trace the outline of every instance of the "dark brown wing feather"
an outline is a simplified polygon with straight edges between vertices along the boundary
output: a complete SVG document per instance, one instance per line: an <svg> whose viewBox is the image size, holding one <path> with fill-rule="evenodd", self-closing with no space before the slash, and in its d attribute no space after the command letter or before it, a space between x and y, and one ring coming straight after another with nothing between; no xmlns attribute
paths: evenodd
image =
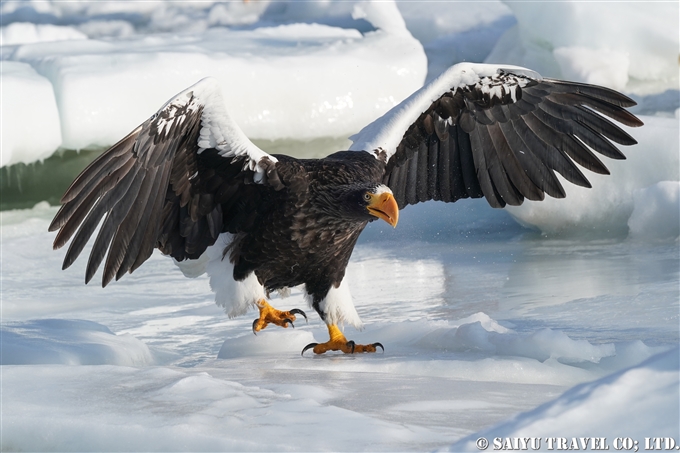
<svg viewBox="0 0 680 453"><path fill-rule="evenodd" d="M518 86L514 96L502 85L494 96L480 89L480 85L458 88L443 94L409 127L388 163L384 181L393 191L400 207L428 200L456 201L461 198L485 197L491 206L520 205L524 199L542 200L546 194L558 198L565 197L565 192L554 172L576 185L590 187L590 183L575 163L596 173L609 174L608 170L593 151L613 159L626 159L612 142L624 145L636 144L636 140L604 116L629 126L639 126L643 123L624 108L636 105L631 99L610 89L597 86L549 79L535 80L519 75L513 75L514 80L521 79L525 87ZM503 84L502 74L497 77Z"/></svg>
<svg viewBox="0 0 680 453"><path fill-rule="evenodd" d="M105 287L110 281L136 269L151 256L155 247L178 260L198 258L224 231L237 232L252 225L257 219L243 213L258 213L257 205L268 191L275 190L265 177L260 184L254 184L254 172L247 163L248 155L225 157L215 149L199 150L203 106L189 99L185 105L171 112L162 110L100 156L78 176L62 198L62 206L49 227L50 232L59 230L54 242L54 249L60 248L73 238L62 265L67 269L78 257L101 222L87 265L85 282L89 282L106 255L102 283ZM274 183L278 180L275 164L265 158L261 162ZM169 120L173 121L171 127L163 127Z"/></svg>

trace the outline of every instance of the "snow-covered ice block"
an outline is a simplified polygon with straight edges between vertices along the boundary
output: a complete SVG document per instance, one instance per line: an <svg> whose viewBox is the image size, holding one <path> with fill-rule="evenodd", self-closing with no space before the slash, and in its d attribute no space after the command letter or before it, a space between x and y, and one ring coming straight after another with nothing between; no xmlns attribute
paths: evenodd
<svg viewBox="0 0 680 453"><path fill-rule="evenodd" d="M590 383L578 385L566 392L558 398L531 411L520 414L506 422L468 436L445 451L473 451L477 449L475 441L482 436L491 442L499 437L502 445L506 438L540 438L542 451L558 449L554 439L552 449L547 438L567 438L567 448L575 437L578 447L565 449L586 449L579 445L579 438L607 438L608 450L617 447L613 443L617 436L630 437L639 441L641 451L645 437L670 437L675 440L680 436L679 414L680 396L680 368L679 364L680 350L674 349L654 356L637 366L607 376ZM585 442L589 449L595 449L590 442Z"/></svg>
<svg viewBox="0 0 680 453"><path fill-rule="evenodd" d="M578 81L604 84L612 88L640 93L659 92L669 88L677 89L678 81L677 61L679 41L677 23L679 8L678 2L664 3L636 2L628 3L577 2L548 1L536 3L510 2L506 3L517 19L517 25L505 33L487 59L489 63L506 63L530 67L545 76L568 78L574 78Z"/></svg>
<svg viewBox="0 0 680 453"><path fill-rule="evenodd" d="M48 157L61 145L61 139L60 120L54 93L50 81L36 72L31 66L25 63L9 61L3 61L0 67L0 77L2 81L1 123L0 167L21 162L27 163Z"/></svg>
<svg viewBox="0 0 680 453"><path fill-rule="evenodd" d="M656 240L677 240L680 235L680 181L663 181L646 188L635 190L633 195L634 201L634 210L628 221L630 237L634 238Z"/></svg>
<svg viewBox="0 0 680 453"><path fill-rule="evenodd" d="M0 45L4 46L42 42L77 40L87 39L87 35L72 27L68 26L61 26L49 24L35 24L27 22L16 22L0 28Z"/></svg>
<svg viewBox="0 0 680 453"><path fill-rule="evenodd" d="M256 335L249 334L242 336L225 340L218 354L218 359L226 359L240 357L247 357L259 355L279 355L283 357L288 357L292 355L297 355L304 346L315 341L313 334L308 330L294 329L278 329L274 331L261 332ZM301 317L296 322L298 327L305 325Z"/></svg>
<svg viewBox="0 0 680 453"><path fill-rule="evenodd" d="M538 202L527 200L520 206L506 206L509 213L522 224L535 227L546 233L592 232L598 234L606 232L624 235L628 232L627 225L634 208L634 195L636 190L648 187L662 181L680 181L680 154L678 120L671 118L641 116L644 126L633 129L624 127L639 143L632 147L620 147L628 159L619 161L603 159L604 164L609 168L611 175L600 175L584 170L586 176L592 184L591 189L576 186L561 179L567 194L566 199L547 198Z"/></svg>
<svg viewBox="0 0 680 453"><path fill-rule="evenodd" d="M0 327L2 334L2 365L37 364L92 365L108 364L113 365L136 366L151 365L155 363L154 357L146 344L129 335L116 335L103 325L91 321L56 319L42 319L30 321L8 323Z"/></svg>
<svg viewBox="0 0 680 453"><path fill-rule="evenodd" d="M249 137L259 139L337 137L350 135L395 105L422 85L426 72L426 58L420 43L409 34L394 3L381 3L359 9L362 18L375 26L378 30L363 34L356 30L317 24L300 23L236 31L214 27L202 33L143 36L105 41L90 40L17 46L11 54L13 60L29 63L53 83L60 114L64 147L77 149L93 145L110 146L156 111L171 96L206 76L214 76L221 85L229 112Z"/></svg>

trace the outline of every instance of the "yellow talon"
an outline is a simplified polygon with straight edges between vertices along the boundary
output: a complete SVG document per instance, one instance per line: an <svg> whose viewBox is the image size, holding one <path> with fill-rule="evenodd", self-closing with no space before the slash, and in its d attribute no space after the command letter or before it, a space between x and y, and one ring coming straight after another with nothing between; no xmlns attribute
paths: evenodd
<svg viewBox="0 0 680 453"><path fill-rule="evenodd" d="M302 355L309 349L313 348L313 352L316 354L322 354L328 351L341 351L346 354L351 353L372 352L376 352L378 346L384 351L384 346L380 343L375 343L367 345L358 345L353 341L347 341L344 335L336 325L332 324L327 325L330 339L327 343L312 343L306 346L302 351Z"/></svg>
<svg viewBox="0 0 680 453"><path fill-rule="evenodd" d="M263 329L270 323L286 328L287 328L289 323L294 328L293 322L296 320L296 314L300 314L307 320L306 314L302 310L296 309L288 311L281 311L274 308L265 300L261 299L256 303L260 313L260 317L253 322L252 329L254 334Z"/></svg>

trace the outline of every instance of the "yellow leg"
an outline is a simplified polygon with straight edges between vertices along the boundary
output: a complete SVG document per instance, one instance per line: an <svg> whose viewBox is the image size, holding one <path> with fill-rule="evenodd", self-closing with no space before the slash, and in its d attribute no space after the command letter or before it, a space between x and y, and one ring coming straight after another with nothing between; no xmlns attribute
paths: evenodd
<svg viewBox="0 0 680 453"><path fill-rule="evenodd" d="M376 352L378 346L384 351L384 346L380 343L375 343L367 345L358 345L353 341L347 341L345 337L336 324L327 325L330 339L327 343L312 343L308 345L303 349L302 354L312 347L315 354L322 354L328 351L340 351L347 353Z"/></svg>
<svg viewBox="0 0 680 453"><path fill-rule="evenodd" d="M273 308L266 300L262 299L257 302L257 304L260 314L259 318L254 320L252 328L255 334L266 327L270 323L286 328L287 328L289 323L294 328L293 322L296 320L296 314L300 314L307 320L306 314L302 310L296 309L288 311L281 311Z"/></svg>

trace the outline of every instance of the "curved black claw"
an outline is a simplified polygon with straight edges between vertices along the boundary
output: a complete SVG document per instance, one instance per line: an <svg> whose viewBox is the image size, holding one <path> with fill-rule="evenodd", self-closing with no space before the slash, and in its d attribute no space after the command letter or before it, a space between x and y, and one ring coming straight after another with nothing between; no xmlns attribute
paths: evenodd
<svg viewBox="0 0 680 453"><path fill-rule="evenodd" d="M376 348L377 351L377 347L379 347L381 348L383 353L384 353L384 347L381 343L378 342L374 343L371 345Z"/></svg>
<svg viewBox="0 0 680 453"><path fill-rule="evenodd" d="M289 323L293 328L295 327L292 321L288 318L284 318L284 320L282 322L285 328L286 323Z"/></svg>
<svg viewBox="0 0 680 453"><path fill-rule="evenodd" d="M307 316L304 311L301 310L296 308L297 309L290 310L290 313L296 315L294 314L299 314L303 316L308 324L308 320Z"/></svg>
<svg viewBox="0 0 680 453"><path fill-rule="evenodd" d="M255 335L257 335L255 328L255 326L259 320L260 319L255 319L253 322L252 326L252 330Z"/></svg>
<svg viewBox="0 0 680 453"><path fill-rule="evenodd" d="M303 356L305 351L306 352L309 349L313 348L319 344L317 343L311 343L309 344L303 348L302 353L301 351L301 356Z"/></svg>
<svg viewBox="0 0 680 453"><path fill-rule="evenodd" d="M356 343L352 340L351 340L346 343L347 346L351 347L351 353L353 354L355 351L355 347Z"/></svg>

